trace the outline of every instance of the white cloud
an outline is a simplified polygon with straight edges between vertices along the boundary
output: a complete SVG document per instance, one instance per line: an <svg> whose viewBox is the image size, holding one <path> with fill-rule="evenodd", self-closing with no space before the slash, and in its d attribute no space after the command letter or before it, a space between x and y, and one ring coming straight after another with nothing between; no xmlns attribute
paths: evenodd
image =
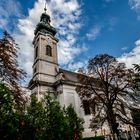
<svg viewBox="0 0 140 140"><path fill-rule="evenodd" d="M86 34L87 38L90 40L95 40L100 34L101 30L101 26L97 25L95 26L91 29L89 33Z"/></svg>
<svg viewBox="0 0 140 140"><path fill-rule="evenodd" d="M0 3L0 28L2 28L6 29L6 27L9 23L10 25L10 20L9 20L11 17L11 21L13 17L15 19L20 17L21 15L21 11L20 9L21 7L19 2L15 0L1 0Z"/></svg>
<svg viewBox="0 0 140 140"><path fill-rule="evenodd" d="M129 0L129 4L131 9L135 11L137 14L137 19L139 22L140 18L140 0Z"/></svg>
<svg viewBox="0 0 140 140"><path fill-rule="evenodd" d="M82 24L78 21L80 21L81 10L80 5L77 0L68 0L70 1L64 0L54 0L47 3L47 11L50 16L51 16L52 24L58 31L57 36L60 40L58 44L58 53L59 63L62 64L66 64L72 62L74 58L84 50L84 48L76 45L75 47L75 44L77 40L78 32ZM39 0L37 1L36 1L33 8L29 9L28 16L26 17L20 17L18 21L17 28L18 26L18 31L14 32L13 35L20 48L19 57L19 61L21 65L25 70L28 74L28 76L31 76L32 72L33 56L33 47L32 42L34 35L34 30L36 26L36 25L39 21L39 19L44 8L44 0ZM1 21L0 19L0 23L7 25L7 23L3 17ZM7 0L13 2L16 0ZM18 13L19 9L18 11L13 11L17 13ZM1 7L0 10L4 10Z"/></svg>
<svg viewBox="0 0 140 140"><path fill-rule="evenodd" d="M140 10L140 0L129 0L129 4L131 8L131 9L136 11Z"/></svg>
<svg viewBox="0 0 140 140"><path fill-rule="evenodd" d="M81 68L85 68L87 66L88 62L86 60L84 61L72 63L69 63L68 65L68 69L76 72Z"/></svg>
<svg viewBox="0 0 140 140"><path fill-rule="evenodd" d="M140 62L140 39L136 41L135 44L136 46L135 47L131 52L123 54L122 56L118 58L118 61L121 62L126 63L126 66L130 68L134 67L133 66L132 64L139 64Z"/></svg>
<svg viewBox="0 0 140 140"><path fill-rule="evenodd" d="M52 15L53 19L52 18L52 23L58 30L59 28L58 35L59 40L58 49L58 59L60 64L66 64L73 60L75 57L77 55L82 52L82 48L80 47L74 47L74 43L75 44L77 40L76 41L78 31L81 26L81 24L79 21L79 20L81 13L80 5L78 4L77 0L71 0L66 2L65 0L55 0L50 2L48 7L50 8L50 15ZM55 8L54 6L55 4Z"/></svg>

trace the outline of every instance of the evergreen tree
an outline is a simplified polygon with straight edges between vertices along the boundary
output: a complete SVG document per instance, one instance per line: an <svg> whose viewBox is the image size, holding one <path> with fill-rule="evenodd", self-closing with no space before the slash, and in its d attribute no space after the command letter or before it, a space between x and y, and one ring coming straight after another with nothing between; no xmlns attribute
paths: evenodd
<svg viewBox="0 0 140 140"><path fill-rule="evenodd" d="M16 104L14 102L14 98L12 94L11 93L11 92L4 84L0 83L0 138L4 140L8 140L9 139L13 140L17 138L18 137L17 133L18 135L18 125L19 127L18 115L16 111Z"/></svg>
<svg viewBox="0 0 140 140"><path fill-rule="evenodd" d="M5 82L9 87L11 91L14 96L15 100L17 103L21 103L23 100L22 96L22 92L21 88L19 84L19 81L23 79L26 74L25 73L19 66L17 59L18 57L17 53L18 49L17 45L11 36L5 31L2 39L0 39L0 77L1 81Z"/></svg>
<svg viewBox="0 0 140 140"><path fill-rule="evenodd" d="M74 110L73 106L71 105L70 105L65 109L64 107L65 113L65 117L66 117L69 128L69 140L71 140L75 138L73 137L78 138L78 140L82 139L82 131L84 130L83 126L84 120L78 117L75 111Z"/></svg>
<svg viewBox="0 0 140 140"><path fill-rule="evenodd" d="M4 84L0 84L0 115L0 138L4 140L28 140L57 140L70 140L74 139L75 134L77 138L81 139L82 135L83 127L83 122L77 115L74 110L72 106L70 106L64 110L60 105L59 103L49 96L46 96L42 101L38 102L37 98L34 96L31 97L31 102L27 109L22 111L17 110L16 103L15 103L13 95L11 94L11 90L8 89Z"/></svg>
<svg viewBox="0 0 140 140"><path fill-rule="evenodd" d="M36 97L34 96L32 96L31 103L27 110L27 111L24 117L24 119L25 117L24 124L21 130L22 138L26 139L26 136L28 139L37 140L57 140L55 139L62 140L72 140L74 136L75 130L77 135L77 136L80 140L82 136L83 126L83 120L79 118L72 107L72 106L67 107L69 108L63 109L58 102L48 95L49 96L45 96L45 97L42 101L38 102Z"/></svg>
<svg viewBox="0 0 140 140"><path fill-rule="evenodd" d="M57 139L64 140L68 139L69 140L69 135L68 130L69 132L69 127L66 121L63 110L58 102L53 99L49 96L46 96L45 101L44 99L45 103L45 106L47 119L46 124L46 136L48 140L55 140Z"/></svg>

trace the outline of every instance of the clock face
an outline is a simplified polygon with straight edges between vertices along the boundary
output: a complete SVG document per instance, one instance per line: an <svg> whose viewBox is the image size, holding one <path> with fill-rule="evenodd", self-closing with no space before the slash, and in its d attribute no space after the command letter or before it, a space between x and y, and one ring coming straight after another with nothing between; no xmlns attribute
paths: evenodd
<svg viewBox="0 0 140 140"><path fill-rule="evenodd" d="M49 37L47 37L45 41L46 43L46 44L50 45L51 41Z"/></svg>

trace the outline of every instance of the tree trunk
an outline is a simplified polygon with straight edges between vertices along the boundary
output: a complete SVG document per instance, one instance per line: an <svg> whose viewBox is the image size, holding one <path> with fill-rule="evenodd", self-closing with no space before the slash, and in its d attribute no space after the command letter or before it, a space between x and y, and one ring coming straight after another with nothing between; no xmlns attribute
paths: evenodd
<svg viewBox="0 0 140 140"><path fill-rule="evenodd" d="M119 124L116 122L116 118L114 114L112 109L109 109L108 112L107 116L108 114L108 121L110 129L110 130L113 135L113 140L115 140L115 135L114 134L117 134L117 137L119 137L119 132L118 128Z"/></svg>

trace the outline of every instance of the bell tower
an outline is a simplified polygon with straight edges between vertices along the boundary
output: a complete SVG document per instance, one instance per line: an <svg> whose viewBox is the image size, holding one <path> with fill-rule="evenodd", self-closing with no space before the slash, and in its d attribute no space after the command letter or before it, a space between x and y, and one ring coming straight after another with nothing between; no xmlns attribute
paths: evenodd
<svg viewBox="0 0 140 140"><path fill-rule="evenodd" d="M52 86L55 81L56 81L55 77L57 73L58 67L57 50L57 46L58 40L55 36L56 32L56 29L49 23L51 22L50 17L46 12L46 7L45 10L44 14L43 12L40 18L40 22L37 25L34 34L35 35L33 40L34 50L34 56L33 71L33 76L29 84L29 89L31 89L32 93L39 93L47 91L51 91L53 90Z"/></svg>

